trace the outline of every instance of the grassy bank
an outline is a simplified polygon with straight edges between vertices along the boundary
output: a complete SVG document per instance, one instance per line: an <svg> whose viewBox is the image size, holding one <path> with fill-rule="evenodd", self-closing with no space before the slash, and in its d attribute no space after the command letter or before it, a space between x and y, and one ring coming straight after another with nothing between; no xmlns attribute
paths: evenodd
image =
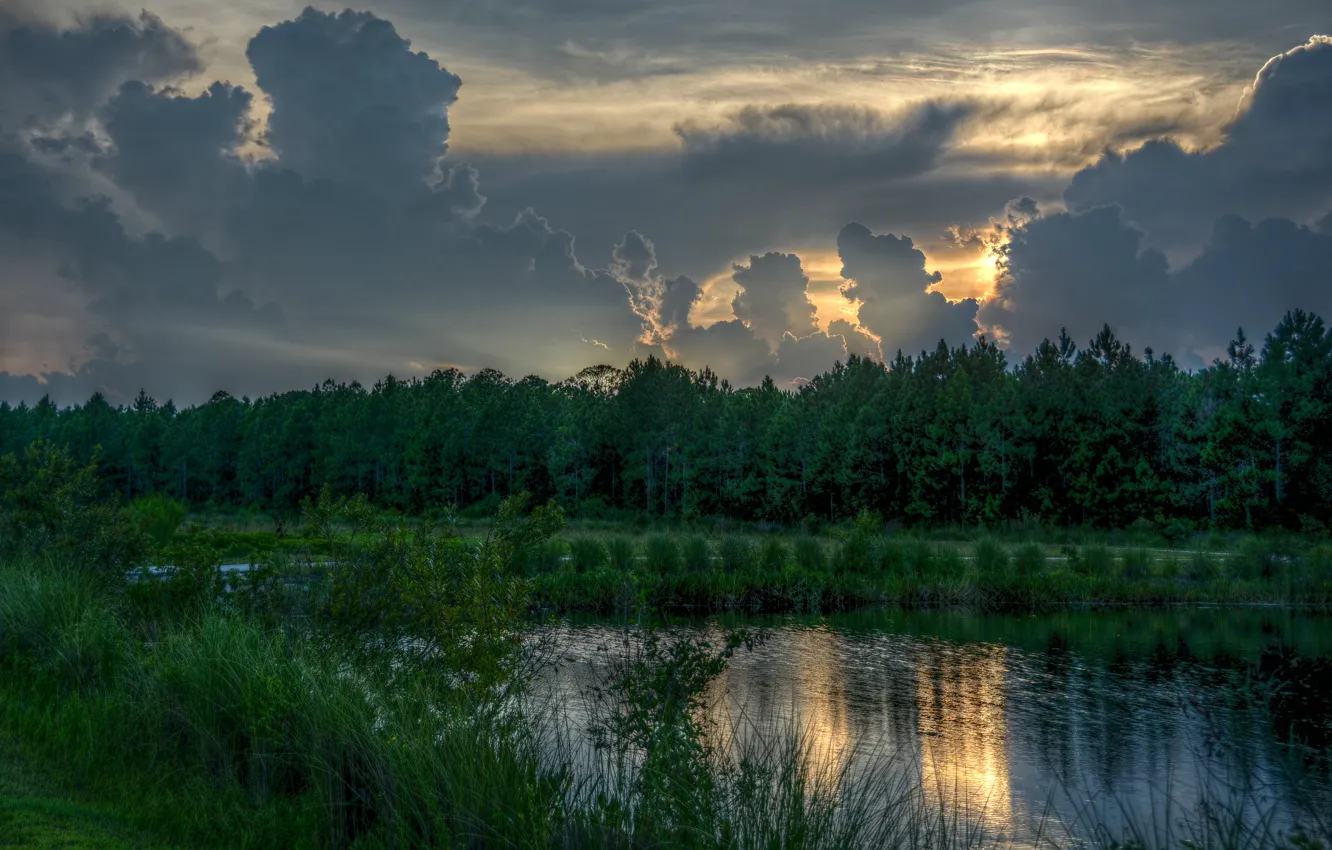
<svg viewBox="0 0 1332 850"><path fill-rule="evenodd" d="M1332 547L1314 542L1251 537L1237 541L1232 551L1160 549L1146 546L1111 547L1102 543L1050 545L1037 542L1005 544L989 537L973 542L939 541L902 535L887 536L872 528L854 528L837 538L774 535L765 537L664 534L583 536L551 541L525 555L525 569L533 578L536 597L552 610L606 613L642 603L672 611L827 612L885 605L904 607L964 606L986 610L1044 610L1093 605L1157 606L1171 604L1284 604L1326 609L1332 605Z"/></svg>

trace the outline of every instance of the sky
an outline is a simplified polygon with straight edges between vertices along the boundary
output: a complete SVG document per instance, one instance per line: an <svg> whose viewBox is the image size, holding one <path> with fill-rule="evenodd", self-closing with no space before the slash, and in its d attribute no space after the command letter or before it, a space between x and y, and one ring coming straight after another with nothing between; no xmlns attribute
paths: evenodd
<svg viewBox="0 0 1332 850"><path fill-rule="evenodd" d="M790 388L852 354L886 359L987 337L1016 361L1064 329L1081 343L1106 324L1129 343L1199 369L1221 354L1239 326L1258 339L1294 307L1332 317L1332 37L1332 5L1323 0L820 0L368 0L354 9L268 0L148 0L148 8L78 0L0 0L0 400L78 403L97 391L120 403L139 392L196 404L220 390L254 396L318 383L488 368L561 380L588 366L657 354L749 386L767 376Z"/></svg>

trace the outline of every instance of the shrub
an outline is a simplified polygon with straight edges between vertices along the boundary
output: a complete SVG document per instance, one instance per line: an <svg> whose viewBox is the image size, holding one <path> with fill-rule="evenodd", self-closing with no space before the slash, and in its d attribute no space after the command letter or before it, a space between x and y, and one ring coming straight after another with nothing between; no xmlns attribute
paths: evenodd
<svg viewBox="0 0 1332 850"><path fill-rule="evenodd" d="M759 558L762 568L766 571L772 573L778 572L785 567L789 556L787 547L782 540L776 537L766 538L761 547Z"/></svg>
<svg viewBox="0 0 1332 850"><path fill-rule="evenodd" d="M1122 573L1125 578L1135 580L1146 578L1151 574L1152 566L1152 554L1147 548L1135 548L1125 552L1122 557Z"/></svg>
<svg viewBox="0 0 1332 850"><path fill-rule="evenodd" d="M131 505L131 510L141 529L159 549L170 544L175 537L180 524L188 512L187 505L160 494L154 494L137 500Z"/></svg>
<svg viewBox="0 0 1332 850"><path fill-rule="evenodd" d="M1289 566L1295 559L1287 547L1283 547L1274 541L1257 538L1248 538L1241 542L1238 554L1229 561L1237 577L1247 580L1280 578L1289 572Z"/></svg>
<svg viewBox="0 0 1332 850"><path fill-rule="evenodd" d="M881 538L875 552L878 570L882 575L892 576L911 572L910 553L908 545L903 541L896 538Z"/></svg>
<svg viewBox="0 0 1332 850"><path fill-rule="evenodd" d="M1026 577L1036 576L1044 572L1046 567L1046 556L1040 545L1035 543L1027 543L1017 549L1013 558L1013 565L1015 573L1019 576Z"/></svg>
<svg viewBox="0 0 1332 850"><path fill-rule="evenodd" d="M794 550L794 558L796 565L806 572L822 571L826 565L826 557L823 547L817 538L805 535L796 539Z"/></svg>
<svg viewBox="0 0 1332 850"><path fill-rule="evenodd" d="M874 557L875 544L880 535L883 525L881 515L863 508L857 516L852 528L844 534L837 554L836 563L838 572L864 574L870 572Z"/></svg>
<svg viewBox="0 0 1332 850"><path fill-rule="evenodd" d="M1095 576L1106 576L1113 575L1115 564L1113 555L1105 545L1101 544L1086 545L1077 550L1071 565L1075 571L1082 575Z"/></svg>
<svg viewBox="0 0 1332 850"><path fill-rule="evenodd" d="M113 495L105 494L98 479L96 461L86 465L77 464L68 451L38 440L18 455L12 454L0 458L0 558L37 554L96 573L112 585L123 582L126 571L142 562L147 555L148 541L131 517L121 511Z"/></svg>
<svg viewBox="0 0 1332 850"><path fill-rule="evenodd" d="M993 580L1001 578L1006 575L1009 569L1010 561L1008 553L990 537L984 537L976 544L974 552L974 564L979 575L984 578Z"/></svg>
<svg viewBox="0 0 1332 850"><path fill-rule="evenodd" d="M1200 548L1190 554L1186 567L1186 574L1189 579L1198 582L1202 582L1214 580L1220 576L1220 566L1216 558L1210 555L1204 550Z"/></svg>
<svg viewBox="0 0 1332 850"><path fill-rule="evenodd" d="M729 535L722 538L719 548L719 554L724 572L728 574L734 574L746 568L751 562L753 555L752 545L747 538L737 535Z"/></svg>
<svg viewBox="0 0 1332 850"><path fill-rule="evenodd" d="M604 543L600 539L589 537L577 537L569 540L570 562L573 569L576 573L583 573L592 572L602 569L609 561L609 553Z"/></svg>
<svg viewBox="0 0 1332 850"><path fill-rule="evenodd" d="M681 547L681 555L684 568L689 572L702 573L708 571L711 566L712 553L707 538L696 534L685 538Z"/></svg>
<svg viewBox="0 0 1332 850"><path fill-rule="evenodd" d="M607 550L611 566L618 571L627 573L633 569L635 559L637 555L637 547L635 541L631 538L620 534L609 538L606 543Z"/></svg>
<svg viewBox="0 0 1332 850"><path fill-rule="evenodd" d="M670 575L675 573L679 570L680 562L680 549L673 536L666 534L654 534L647 539L645 548L646 566L649 571L661 575Z"/></svg>

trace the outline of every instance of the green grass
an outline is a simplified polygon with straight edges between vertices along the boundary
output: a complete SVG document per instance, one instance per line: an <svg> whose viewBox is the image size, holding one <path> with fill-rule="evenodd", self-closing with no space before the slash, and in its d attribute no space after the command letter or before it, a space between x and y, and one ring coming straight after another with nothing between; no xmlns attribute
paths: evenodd
<svg viewBox="0 0 1332 850"><path fill-rule="evenodd" d="M128 826L120 815L107 806L90 803L68 792L64 784L21 754L17 743L7 735L0 734L0 848L61 848L65 850L136 850L169 846L157 842Z"/></svg>
<svg viewBox="0 0 1332 850"><path fill-rule="evenodd" d="M658 532L646 537L642 548L633 548L633 536L607 537L605 547L621 553L614 568L575 571L566 564L535 579L536 597L556 611L615 612L628 600L670 611L775 613L850 610L883 606L910 608L962 606L987 610L1052 610L1102 605L1145 607L1185 604L1285 604L1324 610L1332 608L1332 547L1310 540L1298 545L1252 537L1234 552L1158 549L1142 545L1114 548L1099 540L1054 548L1032 541L1007 546L998 537L983 537L973 543L934 542L922 536L849 534L839 541L812 535L713 538L711 551L718 553L704 560L707 542L697 534L673 536Z"/></svg>

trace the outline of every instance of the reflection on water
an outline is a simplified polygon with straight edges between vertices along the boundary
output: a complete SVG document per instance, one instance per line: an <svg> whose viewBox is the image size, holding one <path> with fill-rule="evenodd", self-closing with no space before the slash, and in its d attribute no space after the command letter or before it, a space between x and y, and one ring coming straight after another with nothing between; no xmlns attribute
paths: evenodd
<svg viewBox="0 0 1332 850"><path fill-rule="evenodd" d="M919 764L923 790L931 803L960 805L969 820L982 819L997 832L1006 834L1011 830L1013 813L1008 774L1005 698L1005 647L983 644L960 648L938 643L925 645L915 669L920 742Z"/></svg>
<svg viewBox="0 0 1332 850"><path fill-rule="evenodd" d="M963 820L982 824L990 837L1024 844L1050 824L1091 819L1118 830L1126 814L1160 832L1195 813L1210 782L1241 778L1253 800L1283 823L1302 821L1307 807L1332 812L1332 797L1325 773L1294 764L1282 742L1297 730L1332 730L1327 686L1332 685L1332 620L1268 611L1194 610L1138 613L1108 612L1018 617L894 613L742 623L713 620L674 627L718 642L729 626L761 627L766 639L752 651L740 651L709 693L711 728L719 741L773 739L794 728L807 736L809 775L831 782L847 770L855 781L881 781L857 766L890 759L917 773L926 799L960 811ZM617 644L615 627L591 621L559 630L566 664L541 683L578 721L585 707L577 697L595 680L606 653L600 648ZM1241 695L1255 682L1275 682L1283 700L1278 717L1248 709Z"/></svg>

